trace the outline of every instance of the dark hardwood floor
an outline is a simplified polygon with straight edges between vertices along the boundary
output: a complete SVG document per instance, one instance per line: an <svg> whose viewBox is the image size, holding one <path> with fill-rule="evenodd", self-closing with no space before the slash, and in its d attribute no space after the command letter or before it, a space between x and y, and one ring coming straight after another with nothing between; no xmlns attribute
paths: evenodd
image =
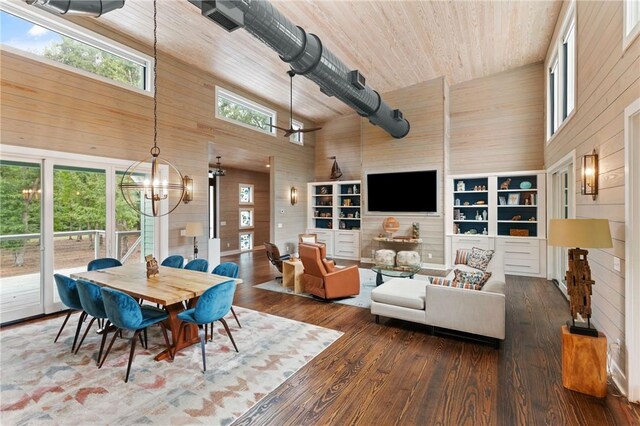
<svg viewBox="0 0 640 426"><path fill-rule="evenodd" d="M376 324L369 310L252 288L257 284L273 279L278 273L267 261L263 251L227 257L223 260L238 262L244 283L238 287L235 298L237 305L341 331L342 337L234 423L239 425L334 424L388 425L392 424L415 425L479 425L484 424L507 425L640 425L640 407L612 394L602 400L567 390L562 386L560 326L567 320L568 304L554 285L546 280L512 276L507 276L507 337L499 349L453 337L432 336L427 326L391 319L383 319Z"/></svg>
<svg viewBox="0 0 640 426"><path fill-rule="evenodd" d="M613 387L606 399L599 399L563 389L561 375L561 349L560 326L567 320L568 308L567 302L553 284L544 279L507 276L507 338L497 350L491 345L471 342L453 337L432 336L428 326L385 318L377 325L369 310L258 289L252 286L275 278L279 274L267 260L264 251L224 257L224 260L239 262L243 284L237 287L234 304L240 306L341 331L344 335L236 421L235 425L422 425L640 425L640 407L614 395Z"/></svg>

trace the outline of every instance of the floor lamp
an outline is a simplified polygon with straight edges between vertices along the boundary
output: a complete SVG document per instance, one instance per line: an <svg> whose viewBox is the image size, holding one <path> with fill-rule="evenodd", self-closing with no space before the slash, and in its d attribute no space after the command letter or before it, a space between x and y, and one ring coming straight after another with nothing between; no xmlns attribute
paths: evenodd
<svg viewBox="0 0 640 426"><path fill-rule="evenodd" d="M592 287L595 283L591 278L591 273L587 258L588 251L583 248L612 248L612 243L608 219L551 219L549 226L549 237L548 242L550 246L568 247L568 269L566 273L566 285L569 298L572 320L568 321L567 325L571 333L598 337L598 332L590 323L591 313L591 301ZM586 318L586 322L576 322L577 317Z"/></svg>
<svg viewBox="0 0 640 426"><path fill-rule="evenodd" d="M198 252L197 237L202 236L204 233L202 223L199 222L195 223L187 223L185 232L185 236L189 237L193 237L194 251L194 259L198 259Z"/></svg>

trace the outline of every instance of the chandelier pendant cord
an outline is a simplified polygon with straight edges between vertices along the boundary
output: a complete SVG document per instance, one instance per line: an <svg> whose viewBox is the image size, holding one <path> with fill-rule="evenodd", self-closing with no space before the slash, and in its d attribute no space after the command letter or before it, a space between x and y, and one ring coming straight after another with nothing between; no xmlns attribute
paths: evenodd
<svg viewBox="0 0 640 426"><path fill-rule="evenodd" d="M160 150L157 146L157 129L158 125L157 114L157 4L156 0L154 0L153 3L153 55L154 59L153 70L153 107L154 129L154 135L153 139L154 145L152 149L151 148L151 153L154 157L160 155Z"/></svg>

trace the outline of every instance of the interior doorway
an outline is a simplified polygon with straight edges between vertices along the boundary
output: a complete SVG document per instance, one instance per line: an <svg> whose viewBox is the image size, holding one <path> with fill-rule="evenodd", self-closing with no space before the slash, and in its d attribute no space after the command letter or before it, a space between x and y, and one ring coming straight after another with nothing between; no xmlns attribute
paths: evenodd
<svg viewBox="0 0 640 426"><path fill-rule="evenodd" d="M547 181L551 184L548 193L548 215L549 219L566 219L575 217L575 151L574 150L547 170L548 177ZM568 251L562 247L549 247L548 252L548 269L547 278L555 281L566 297L567 292L565 274L568 267L567 259Z"/></svg>

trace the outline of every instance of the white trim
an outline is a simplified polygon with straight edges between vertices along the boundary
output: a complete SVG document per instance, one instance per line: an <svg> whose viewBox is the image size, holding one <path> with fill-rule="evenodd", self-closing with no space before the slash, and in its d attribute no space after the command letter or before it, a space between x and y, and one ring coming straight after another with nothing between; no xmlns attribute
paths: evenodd
<svg viewBox="0 0 640 426"><path fill-rule="evenodd" d="M140 65L144 68L144 76L145 88L142 89L123 83L74 67L28 52L2 44L2 48L16 54L70 71L77 73L81 75L137 92L152 97L153 89L153 78L154 58L127 46L93 32L83 27L58 16L22 2L15 2L1 1L0 9L19 18L44 27L53 31Z"/></svg>
<svg viewBox="0 0 640 426"><path fill-rule="evenodd" d="M219 96L221 95L226 98L249 109L252 109L263 114L271 116L273 125L277 125L277 112L251 100L228 90L216 85L215 88L215 98L214 102L215 106L215 118L256 131L276 137L276 128L272 126L271 130L265 130L258 127L247 124L240 121L228 118L219 113L218 100Z"/></svg>
<svg viewBox="0 0 640 426"><path fill-rule="evenodd" d="M573 190L569 192L569 218L575 218L576 202L575 180L576 172L576 153L575 148L551 166L547 168L547 185L551 187L551 189L547 191L547 221L550 221L553 217L554 197L557 195L553 192L555 188L553 184L553 174L565 168L567 165L572 164L572 182ZM553 279L554 257L554 247L547 245L547 279ZM561 289L565 295L567 294L566 287L561 284ZM547 228L550 226L547 222Z"/></svg>
<svg viewBox="0 0 640 426"><path fill-rule="evenodd" d="M638 0L623 0L623 29L622 48L623 54L627 49L632 43L640 34L640 4ZM629 8L633 5L636 9L633 11L636 22L632 28L628 28L629 22L632 18L628 16L629 14Z"/></svg>
<svg viewBox="0 0 640 426"><path fill-rule="evenodd" d="M633 402L640 402L640 365L637 361L640 357L640 305L640 263L631 260L640 258L640 240L638 236L640 232L640 195L640 150L639 141L633 139L639 137L640 129L635 128L633 120L640 115L640 97L627 107L624 112L625 166L625 295L625 341L622 350L626 347L626 371L628 383L628 399Z"/></svg>

